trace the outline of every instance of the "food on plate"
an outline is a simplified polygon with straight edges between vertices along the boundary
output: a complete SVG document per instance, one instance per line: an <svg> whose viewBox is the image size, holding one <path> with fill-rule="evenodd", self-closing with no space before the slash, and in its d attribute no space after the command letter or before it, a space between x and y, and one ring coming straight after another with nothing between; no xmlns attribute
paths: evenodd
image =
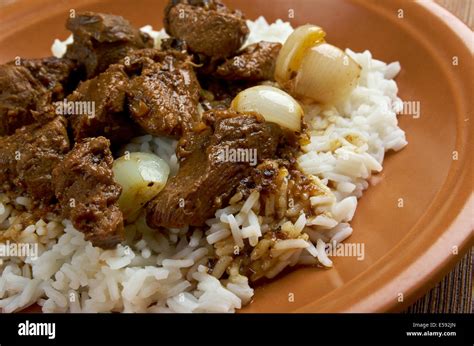
<svg viewBox="0 0 474 346"><path fill-rule="evenodd" d="M0 175L2 183L2 190L7 191L15 195L19 195L26 193L40 203L54 201L54 192L52 175L51 174L54 167L63 160L70 148L70 141L68 136L66 127L67 123L64 118L58 117L45 124L36 123L21 127L13 135L0 137Z"/></svg>
<svg viewBox="0 0 474 346"><path fill-rule="evenodd" d="M163 188L167 181L170 170L168 164L155 154L149 153L138 152L127 154L115 160L113 164L113 169L114 179L122 188L122 192L118 201L119 207L123 214L125 220L133 220L144 205L156 196Z"/></svg>
<svg viewBox="0 0 474 346"><path fill-rule="evenodd" d="M130 119L126 111L126 103L125 103L129 80L122 65L111 65L108 69L95 77L81 82L77 88L67 97L64 115L68 118L76 143L86 138L104 136L114 143L126 143L133 137L135 124ZM76 106L85 105L81 109L69 111L68 105L72 105Z"/></svg>
<svg viewBox="0 0 474 346"><path fill-rule="evenodd" d="M121 241L123 229L123 216L116 203L121 195L122 187L115 182L112 169L113 159L110 149L110 141L103 137L95 138L87 138L75 144L71 151L66 154L63 160L56 165L52 172L53 187L64 217L70 220L74 226L85 234L85 239L91 241L93 245L105 248L112 247Z"/></svg>
<svg viewBox="0 0 474 346"><path fill-rule="evenodd" d="M169 35L178 39L185 41L187 46L191 52L203 55L210 58L224 58L228 57L239 50L244 43L249 31L244 18L241 12L231 10L218 0L200 0L196 1L181 0L177 1L170 1L165 10L164 27Z"/></svg>
<svg viewBox="0 0 474 346"><path fill-rule="evenodd" d="M385 152L406 146L405 133L397 126L397 112L401 108L394 79L400 69L399 63L386 64L373 58L369 52L357 53L340 49L326 41L324 29L308 23L295 29L281 20L269 25L264 18L248 21L240 10L229 8L218 0L171 0L164 10L164 29L157 31L148 26L138 29L122 17L111 14L79 12L65 22L72 35L64 41L56 40L52 46L53 58L21 59L0 66L0 244L28 244L35 253L3 258L0 263L0 308L5 312L15 312L37 303L44 312L233 312L252 302L254 284L277 277L284 269L301 265L328 268L334 266L327 251L352 235L351 219L371 176L381 171Z"/></svg>
<svg viewBox="0 0 474 346"><path fill-rule="evenodd" d="M120 16L89 12L85 12L68 18L66 25L67 29L71 31L73 35L73 42L67 48L65 57L78 62L85 70L88 79L106 70L109 65L119 61L133 50L143 48L152 47L152 40L148 35L131 26L127 20Z"/></svg>
<svg viewBox="0 0 474 346"><path fill-rule="evenodd" d="M320 27L305 25L295 30L285 43L276 63L276 78L279 83L292 94L301 99L309 99L309 102L317 102L325 104L334 103L348 95L355 87L361 72L361 67L347 54L338 48L324 41L325 34Z"/></svg>
<svg viewBox="0 0 474 346"><path fill-rule="evenodd" d="M269 80L273 80L274 76L276 60L282 45L278 43L261 41L250 45L233 57L227 59L217 67L215 74L220 78L227 80L246 80L255 82Z"/></svg>
<svg viewBox="0 0 474 346"><path fill-rule="evenodd" d="M130 82L127 94L129 111L131 116L147 133L157 136L170 136L178 138L191 129L199 122L200 115L198 110L200 86L188 55L174 50L168 51L145 50L132 55L130 67L135 72Z"/></svg>
<svg viewBox="0 0 474 346"><path fill-rule="evenodd" d="M18 129L25 125L32 124L35 120L35 116L49 103L51 96L43 85L35 78L34 78L29 70L22 66L17 66L13 65L0 65L0 86L2 91L0 95L0 135L12 135Z"/></svg>
<svg viewBox="0 0 474 346"><path fill-rule="evenodd" d="M261 85L246 89L238 94L231 103L232 108L239 112L256 112L263 116L267 122L272 122L277 124L284 128L297 132L301 132L301 125L304 114L303 109L297 101L289 95L280 89L274 87Z"/></svg>
<svg viewBox="0 0 474 346"><path fill-rule="evenodd" d="M80 69L76 63L66 58L48 57L40 59L21 59L13 61L8 64L0 65L0 88L2 91L0 95L0 135L8 135L13 134L15 130L25 125L29 125L37 121L42 121L48 117L44 117L45 110L51 102L63 100L66 94L70 93L76 87L81 75Z"/></svg>
<svg viewBox="0 0 474 346"><path fill-rule="evenodd" d="M204 226L206 221L212 217L218 209L227 204L241 181L249 175L252 169L251 163L232 159L226 157L226 151L243 150L255 154L255 163L275 156L280 139L281 131L276 125L265 122L258 114L248 113L239 114L231 111L210 111L202 116L208 124L205 128L199 130L199 135L194 133L183 138L180 152L184 152L178 173L168 182L161 194L149 203L147 211L147 219L150 226L156 228L162 227L175 228L190 226Z"/></svg>

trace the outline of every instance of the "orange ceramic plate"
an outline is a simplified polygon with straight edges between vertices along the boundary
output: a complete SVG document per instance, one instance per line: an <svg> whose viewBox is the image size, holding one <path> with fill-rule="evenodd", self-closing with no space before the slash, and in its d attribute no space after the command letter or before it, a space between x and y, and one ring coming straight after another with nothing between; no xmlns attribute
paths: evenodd
<svg viewBox="0 0 474 346"><path fill-rule="evenodd" d="M421 114L419 118L406 115L400 116L400 125L406 132L409 145L396 155L388 154L377 184L369 188L360 201L353 223L354 232L349 242L365 244L365 259L359 262L355 257L335 257L333 269L301 268L287 272L271 282L259 285L252 303L242 311L249 312L380 312L401 310L425 292L451 268L473 244L473 217L472 160L474 120L472 116L473 32L448 12L430 1L419 2L398 0L387 1L299 0L226 0L227 5L242 9L252 20L262 14L270 21L280 18L288 20L295 26L312 23L322 26L328 34L328 41L342 48L348 47L356 51L369 49L375 58L388 62L399 60L403 69L397 79L402 100L419 102ZM18 0L0 9L0 63L17 57L40 57L50 55L50 47L54 38L67 38L64 22L70 9L108 12L124 16L137 26L148 24L160 29L165 0L87 0L67 1L45 0ZM402 198L404 207L398 207Z"/></svg>

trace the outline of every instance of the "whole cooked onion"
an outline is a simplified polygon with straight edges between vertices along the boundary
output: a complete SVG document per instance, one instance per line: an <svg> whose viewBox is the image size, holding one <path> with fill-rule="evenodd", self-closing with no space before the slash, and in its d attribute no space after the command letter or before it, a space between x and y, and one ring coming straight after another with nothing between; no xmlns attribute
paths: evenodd
<svg viewBox="0 0 474 346"><path fill-rule="evenodd" d="M336 47L326 43L322 43L309 49L301 63L299 71L295 78L293 86L293 94L299 98L308 98L317 102L326 104L333 103L346 96L355 88L361 71L361 67L343 51Z"/></svg>
<svg viewBox="0 0 474 346"><path fill-rule="evenodd" d="M170 169L167 163L159 157L151 153L135 152L121 157L114 161L113 166L114 179L122 188L122 192L118 202L120 208L126 220L133 221L142 207L162 190L167 181Z"/></svg>
<svg viewBox="0 0 474 346"><path fill-rule="evenodd" d="M275 74L276 81L293 96L308 101L326 104L336 102L350 93L357 84L362 69L351 57L337 47L324 42L324 31L316 26L306 25L296 29L284 44L277 59Z"/></svg>
<svg viewBox="0 0 474 346"><path fill-rule="evenodd" d="M284 85L289 79L290 81L292 75L297 73L303 58L307 50L308 49L319 43L324 42L325 32L320 27L307 24L308 25L301 26L294 30L292 34L287 39L285 43L281 49L277 59L275 73L275 80Z"/></svg>
<svg viewBox="0 0 474 346"><path fill-rule="evenodd" d="M272 122L296 132L301 131L301 123L304 113L302 108L296 100L284 91L274 87L261 85L249 88L244 90L237 95L232 102L231 108L239 112L256 112L262 115L267 122Z"/></svg>

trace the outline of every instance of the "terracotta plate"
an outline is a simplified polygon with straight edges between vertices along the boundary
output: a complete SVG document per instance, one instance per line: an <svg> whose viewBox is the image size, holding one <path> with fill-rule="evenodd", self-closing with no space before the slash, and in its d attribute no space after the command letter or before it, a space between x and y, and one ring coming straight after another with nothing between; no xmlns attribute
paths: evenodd
<svg viewBox="0 0 474 346"><path fill-rule="evenodd" d="M251 19L263 14L270 21L280 18L291 21L294 26L311 23L322 26L328 34L328 41L342 48L348 47L356 51L369 49L376 58L389 62L399 60L403 69L397 79L402 99L420 106L420 116L400 115L400 124L407 134L409 145L397 154L388 156L377 184L369 188L360 201L353 224L354 232L349 242L364 244L365 254L363 261L353 257L335 257L333 269L301 268L287 272L276 280L259 285L253 302L242 311L249 312L376 312L401 310L423 293L449 270L473 244L473 228L472 157L474 128L472 79L473 73L473 33L451 14L432 2L396 1L290 0L227 0L228 5L242 9ZM87 0L67 1L45 0L18 0L0 9L0 63L17 57L40 57L50 55L50 46L54 38L66 38L68 34L63 26L70 9L100 11L122 15L138 26L149 24L160 29L164 1L150 0Z"/></svg>

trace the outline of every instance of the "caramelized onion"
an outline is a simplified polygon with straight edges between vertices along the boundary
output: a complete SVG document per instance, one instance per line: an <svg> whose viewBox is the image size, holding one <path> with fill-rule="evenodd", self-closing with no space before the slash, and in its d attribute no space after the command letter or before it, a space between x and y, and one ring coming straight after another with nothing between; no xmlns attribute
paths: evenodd
<svg viewBox="0 0 474 346"><path fill-rule="evenodd" d="M296 74L305 55L307 50L317 44L324 42L325 32L320 27L308 24L295 29L293 32L288 38L280 51L276 64L275 75L276 81L283 85L291 79L294 74Z"/></svg>

